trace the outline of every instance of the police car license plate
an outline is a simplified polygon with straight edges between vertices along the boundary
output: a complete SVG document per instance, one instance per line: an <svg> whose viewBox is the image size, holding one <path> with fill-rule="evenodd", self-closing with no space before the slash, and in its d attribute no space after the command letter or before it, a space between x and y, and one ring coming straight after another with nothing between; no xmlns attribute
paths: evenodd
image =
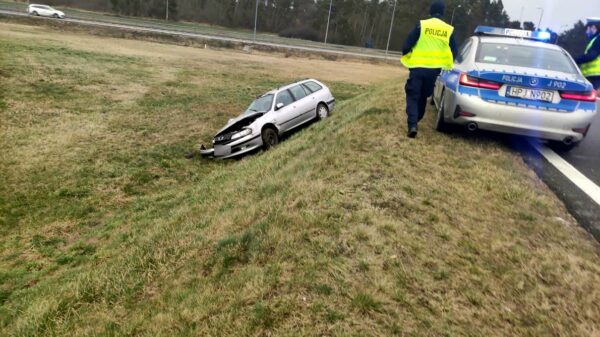
<svg viewBox="0 0 600 337"><path fill-rule="evenodd" d="M508 87L506 92L507 96L520 98L524 99L551 102L553 101L555 92L546 90L533 89L518 87Z"/></svg>

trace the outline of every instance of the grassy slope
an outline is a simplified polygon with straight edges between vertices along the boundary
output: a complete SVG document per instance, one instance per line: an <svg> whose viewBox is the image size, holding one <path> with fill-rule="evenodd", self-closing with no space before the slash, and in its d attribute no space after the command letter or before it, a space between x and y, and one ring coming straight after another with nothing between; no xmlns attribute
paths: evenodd
<svg viewBox="0 0 600 337"><path fill-rule="evenodd" d="M562 207L513 152L493 141L438 134L426 127L416 142L402 136L404 102L401 80L370 87L360 96L357 85L332 83L342 101L332 117L293 136L273 151L230 162L185 161L181 155L201 138L206 140L227 116L243 107L249 96L290 78L260 79L261 69L225 64L210 67L179 63L164 64L155 60L80 51L51 44L2 39L0 45L2 87L0 93L2 147L0 193L0 335L278 335L409 335L420 336L595 335L600 331L600 262L597 245L575 226L557 218L569 219Z"/></svg>

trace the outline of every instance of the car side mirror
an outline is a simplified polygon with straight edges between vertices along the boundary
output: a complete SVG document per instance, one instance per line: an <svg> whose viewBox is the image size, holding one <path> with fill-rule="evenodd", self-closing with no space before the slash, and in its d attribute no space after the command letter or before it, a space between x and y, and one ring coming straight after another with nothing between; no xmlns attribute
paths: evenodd
<svg viewBox="0 0 600 337"><path fill-rule="evenodd" d="M276 110L278 110L284 107L284 103L280 103L282 102L276 104Z"/></svg>

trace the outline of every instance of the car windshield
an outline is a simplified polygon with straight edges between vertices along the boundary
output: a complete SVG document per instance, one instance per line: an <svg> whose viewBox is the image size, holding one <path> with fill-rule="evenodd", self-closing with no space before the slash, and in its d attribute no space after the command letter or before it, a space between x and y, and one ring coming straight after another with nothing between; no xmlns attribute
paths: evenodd
<svg viewBox="0 0 600 337"><path fill-rule="evenodd" d="M481 43L477 56L477 62L482 63L505 65L533 68L568 73L575 73L577 72L572 62L562 51L539 47L496 43Z"/></svg>
<svg viewBox="0 0 600 337"><path fill-rule="evenodd" d="M264 96L260 97L253 102L244 113L245 114L257 112L268 112L271 108L273 100L273 94L269 94Z"/></svg>

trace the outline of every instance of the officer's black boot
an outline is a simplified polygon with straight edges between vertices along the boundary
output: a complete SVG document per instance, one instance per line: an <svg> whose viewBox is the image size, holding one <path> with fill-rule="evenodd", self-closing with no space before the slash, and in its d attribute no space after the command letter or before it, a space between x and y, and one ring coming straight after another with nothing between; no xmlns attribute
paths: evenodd
<svg viewBox="0 0 600 337"><path fill-rule="evenodd" d="M408 132L407 135L410 138L416 138L418 131L417 127L410 127Z"/></svg>

